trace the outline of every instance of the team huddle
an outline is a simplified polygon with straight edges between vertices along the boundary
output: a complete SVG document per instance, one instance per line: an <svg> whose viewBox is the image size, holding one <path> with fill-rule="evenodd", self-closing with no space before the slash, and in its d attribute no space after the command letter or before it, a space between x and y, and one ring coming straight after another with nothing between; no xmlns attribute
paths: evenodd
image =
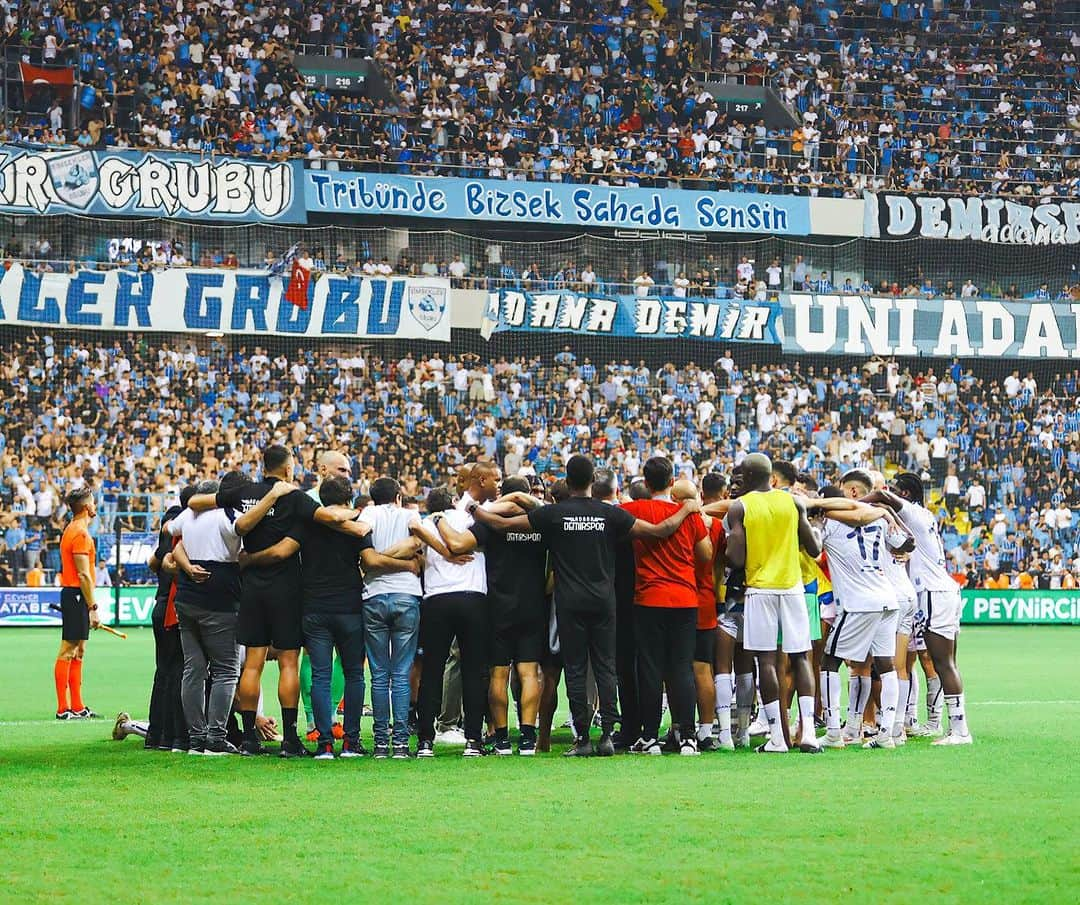
<svg viewBox="0 0 1080 905"><path fill-rule="evenodd" d="M205 754L264 755L280 727L261 713L260 684L267 659L278 661L281 757L359 757L368 672L375 759L433 756L450 660L458 665L464 756L512 755L509 712L516 707L519 756L549 750L558 683L564 675L575 739L566 756L680 753L748 747L754 735L767 736L757 751L821 753L827 747L895 748L912 735L936 735L936 745L970 744L956 650L961 601L918 475L901 473L888 489L881 474L856 470L820 490L810 476L760 454L747 455L729 476L707 473L699 486L675 478L671 460L654 456L628 488L580 454L568 460L564 478L545 489L482 460L459 468L456 486L432 489L422 511L403 504L399 483L385 476L370 484L370 499L354 500L349 458L333 451L318 457L319 485L307 494L291 484L294 456L283 446L265 448L260 482L235 473L185 489L165 519L151 567L161 578L154 618L157 660L148 725L119 716L114 734L139 733L147 746ZM88 521L95 515L90 494L68 500L74 514L64 555L63 640L56 667L59 719L79 716L67 694L95 614ZM917 659L927 680L927 724L916 722ZM302 685L309 690L309 750L297 731ZM841 715L841 664L847 664L849 697L846 721ZM670 711L670 731L660 733L665 707Z"/></svg>

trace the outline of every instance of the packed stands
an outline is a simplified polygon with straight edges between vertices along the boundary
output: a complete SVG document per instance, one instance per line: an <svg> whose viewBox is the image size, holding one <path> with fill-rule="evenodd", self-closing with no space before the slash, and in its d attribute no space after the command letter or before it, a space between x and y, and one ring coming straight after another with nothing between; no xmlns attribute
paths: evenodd
<svg viewBox="0 0 1080 905"><path fill-rule="evenodd" d="M650 4L572 0L438 0L409 3L270 3L238 9L229 0L202 0L183 12L155 1L118 6L68 1L36 15L31 6L8 7L7 61L76 66L79 116L75 124L47 97L6 118L0 139L62 145L181 149L196 153L307 159L311 167L435 175L667 186L856 197L865 189L978 193L1041 198L1080 197L1080 102L1076 82L1080 13L1075 2L846 2L668 2L662 19ZM389 88L386 99L308 87L294 66L294 52L371 58ZM799 118L793 129L728 117L705 86L710 78L773 87Z"/></svg>
<svg viewBox="0 0 1080 905"><path fill-rule="evenodd" d="M54 571L63 492L86 481L99 497L98 532L145 531L188 479L229 469L257 472L261 446L274 440L292 446L311 481L315 453L337 444L354 452L356 486L361 493L380 472L395 473L413 498L448 480L456 465L479 455L494 456L505 471L553 481L572 452L587 452L629 481L652 452L669 455L685 475L728 469L749 451L765 450L828 482L854 466L921 472L941 509L943 535L954 569L978 583L999 570L1016 581L1024 570L1068 587L1080 573L1076 513L1080 506L1080 371L1064 370L1044 378L1017 370L996 376L961 365L917 367L880 359L844 364L765 363L717 345L717 361L659 357L649 361L612 356L592 347L552 347L534 356L401 351L382 357L372 351L278 345L275 349L201 338L112 335L54 335L22 331L4 363L0 389L5 565L19 579L39 560Z"/></svg>

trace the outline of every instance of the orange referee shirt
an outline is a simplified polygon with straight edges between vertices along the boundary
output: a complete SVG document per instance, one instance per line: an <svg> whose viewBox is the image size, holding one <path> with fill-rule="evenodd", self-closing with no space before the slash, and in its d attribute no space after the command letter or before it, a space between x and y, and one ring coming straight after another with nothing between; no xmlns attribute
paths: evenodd
<svg viewBox="0 0 1080 905"><path fill-rule="evenodd" d="M89 519L79 517L74 519L68 524L63 533L60 545L61 559L61 586L79 588L79 580L74 558L76 554L84 554L89 556L92 577L96 562L95 544L88 530Z"/></svg>

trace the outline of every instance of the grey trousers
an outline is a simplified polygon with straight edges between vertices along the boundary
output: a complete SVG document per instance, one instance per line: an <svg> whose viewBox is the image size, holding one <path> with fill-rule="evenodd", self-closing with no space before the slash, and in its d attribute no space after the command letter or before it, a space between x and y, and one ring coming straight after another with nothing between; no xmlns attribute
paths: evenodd
<svg viewBox="0 0 1080 905"><path fill-rule="evenodd" d="M440 733L461 727L463 719L463 690L460 666L460 655L456 637L452 644L449 656L445 666L443 680L442 708L436 724L436 731Z"/></svg>
<svg viewBox="0 0 1080 905"><path fill-rule="evenodd" d="M203 745L224 741L226 737L226 723L231 713L240 669L239 654L236 640L237 612L214 611L188 603L176 602L184 660L181 699L192 745ZM208 672L210 684L209 696L206 691Z"/></svg>

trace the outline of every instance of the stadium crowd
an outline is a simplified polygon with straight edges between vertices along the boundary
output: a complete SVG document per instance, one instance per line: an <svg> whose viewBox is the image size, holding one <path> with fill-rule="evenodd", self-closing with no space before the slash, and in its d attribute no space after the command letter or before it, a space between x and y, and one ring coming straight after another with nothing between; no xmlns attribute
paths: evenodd
<svg viewBox="0 0 1080 905"><path fill-rule="evenodd" d="M1014 281L999 281L995 275L977 284L973 279L937 281L921 267L900 262L888 269L878 266L876 274L836 268L831 262L822 270L801 253L786 258L711 251L700 253L686 245L675 253L638 251L644 266L626 267L626 255L608 250L595 257L566 248L564 243L535 243L528 250L497 240L464 240L454 232L415 236L416 248L405 246L394 255L380 254L375 241L359 233L340 241L333 239L295 245L297 259L316 281L326 274L375 278L398 276L447 278L455 288L490 290L505 288L536 292L562 290L589 293L775 301L780 293L792 291L887 297L1056 301L1080 301L1080 284L1073 264L1059 284L1040 269L1028 272ZM0 247L0 260L5 271L17 263L37 274L115 268L142 273L189 267L280 271L289 265L278 248L266 247L261 257L247 244L225 247L196 239L190 247L179 237L150 241L96 237L96 252L77 259L64 256L66 243L84 241L65 235L62 225L55 240L44 234L29 242L16 234Z"/></svg>
<svg viewBox="0 0 1080 905"><path fill-rule="evenodd" d="M574 452L588 453L625 480L638 476L649 455L669 455L680 477L728 470L753 450L792 462L825 484L851 468L909 469L923 475L938 512L952 570L975 586L991 581L1045 587L1074 587L1080 572L1077 514L1080 504L1079 371L1065 369L1040 383L1032 373L944 364L915 368L876 359L854 366L751 362L724 350L715 362L615 360L581 349L515 357L408 353L384 359L367 351L226 345L220 339L153 339L144 335L58 336L19 330L0 371L0 403L4 574L0 583L44 580L59 569L57 538L65 516L60 500L72 489L90 486L99 504L95 532L108 536L118 517L127 530L153 531L155 519L187 483L228 469L256 475L260 448L278 442L294 450L306 486L312 485L317 451L337 448L353 455L352 486L363 495L380 474L396 475L407 499L421 500L463 463L479 457L497 462L504 474L550 485Z"/></svg>
<svg viewBox="0 0 1080 905"><path fill-rule="evenodd" d="M1064 4L884 2L728 2L701 6L692 0L659 4L573 0L423 0L387 3L265 3L238 8L229 0L203 0L180 10L156 1L119 7L71 0L43 9L7 4L8 43L34 64L73 64L79 75L79 127L66 123L61 99L35 105L0 132L0 140L89 147L158 148L270 158L305 157L312 167L478 177L691 187L856 197L865 189L963 192L1046 198L1080 196L1080 107L1076 99L1076 56L1080 35ZM792 129L729 117L692 73L708 69L776 89L798 115ZM294 50L367 56L382 73L389 99L307 86L293 64Z"/></svg>

